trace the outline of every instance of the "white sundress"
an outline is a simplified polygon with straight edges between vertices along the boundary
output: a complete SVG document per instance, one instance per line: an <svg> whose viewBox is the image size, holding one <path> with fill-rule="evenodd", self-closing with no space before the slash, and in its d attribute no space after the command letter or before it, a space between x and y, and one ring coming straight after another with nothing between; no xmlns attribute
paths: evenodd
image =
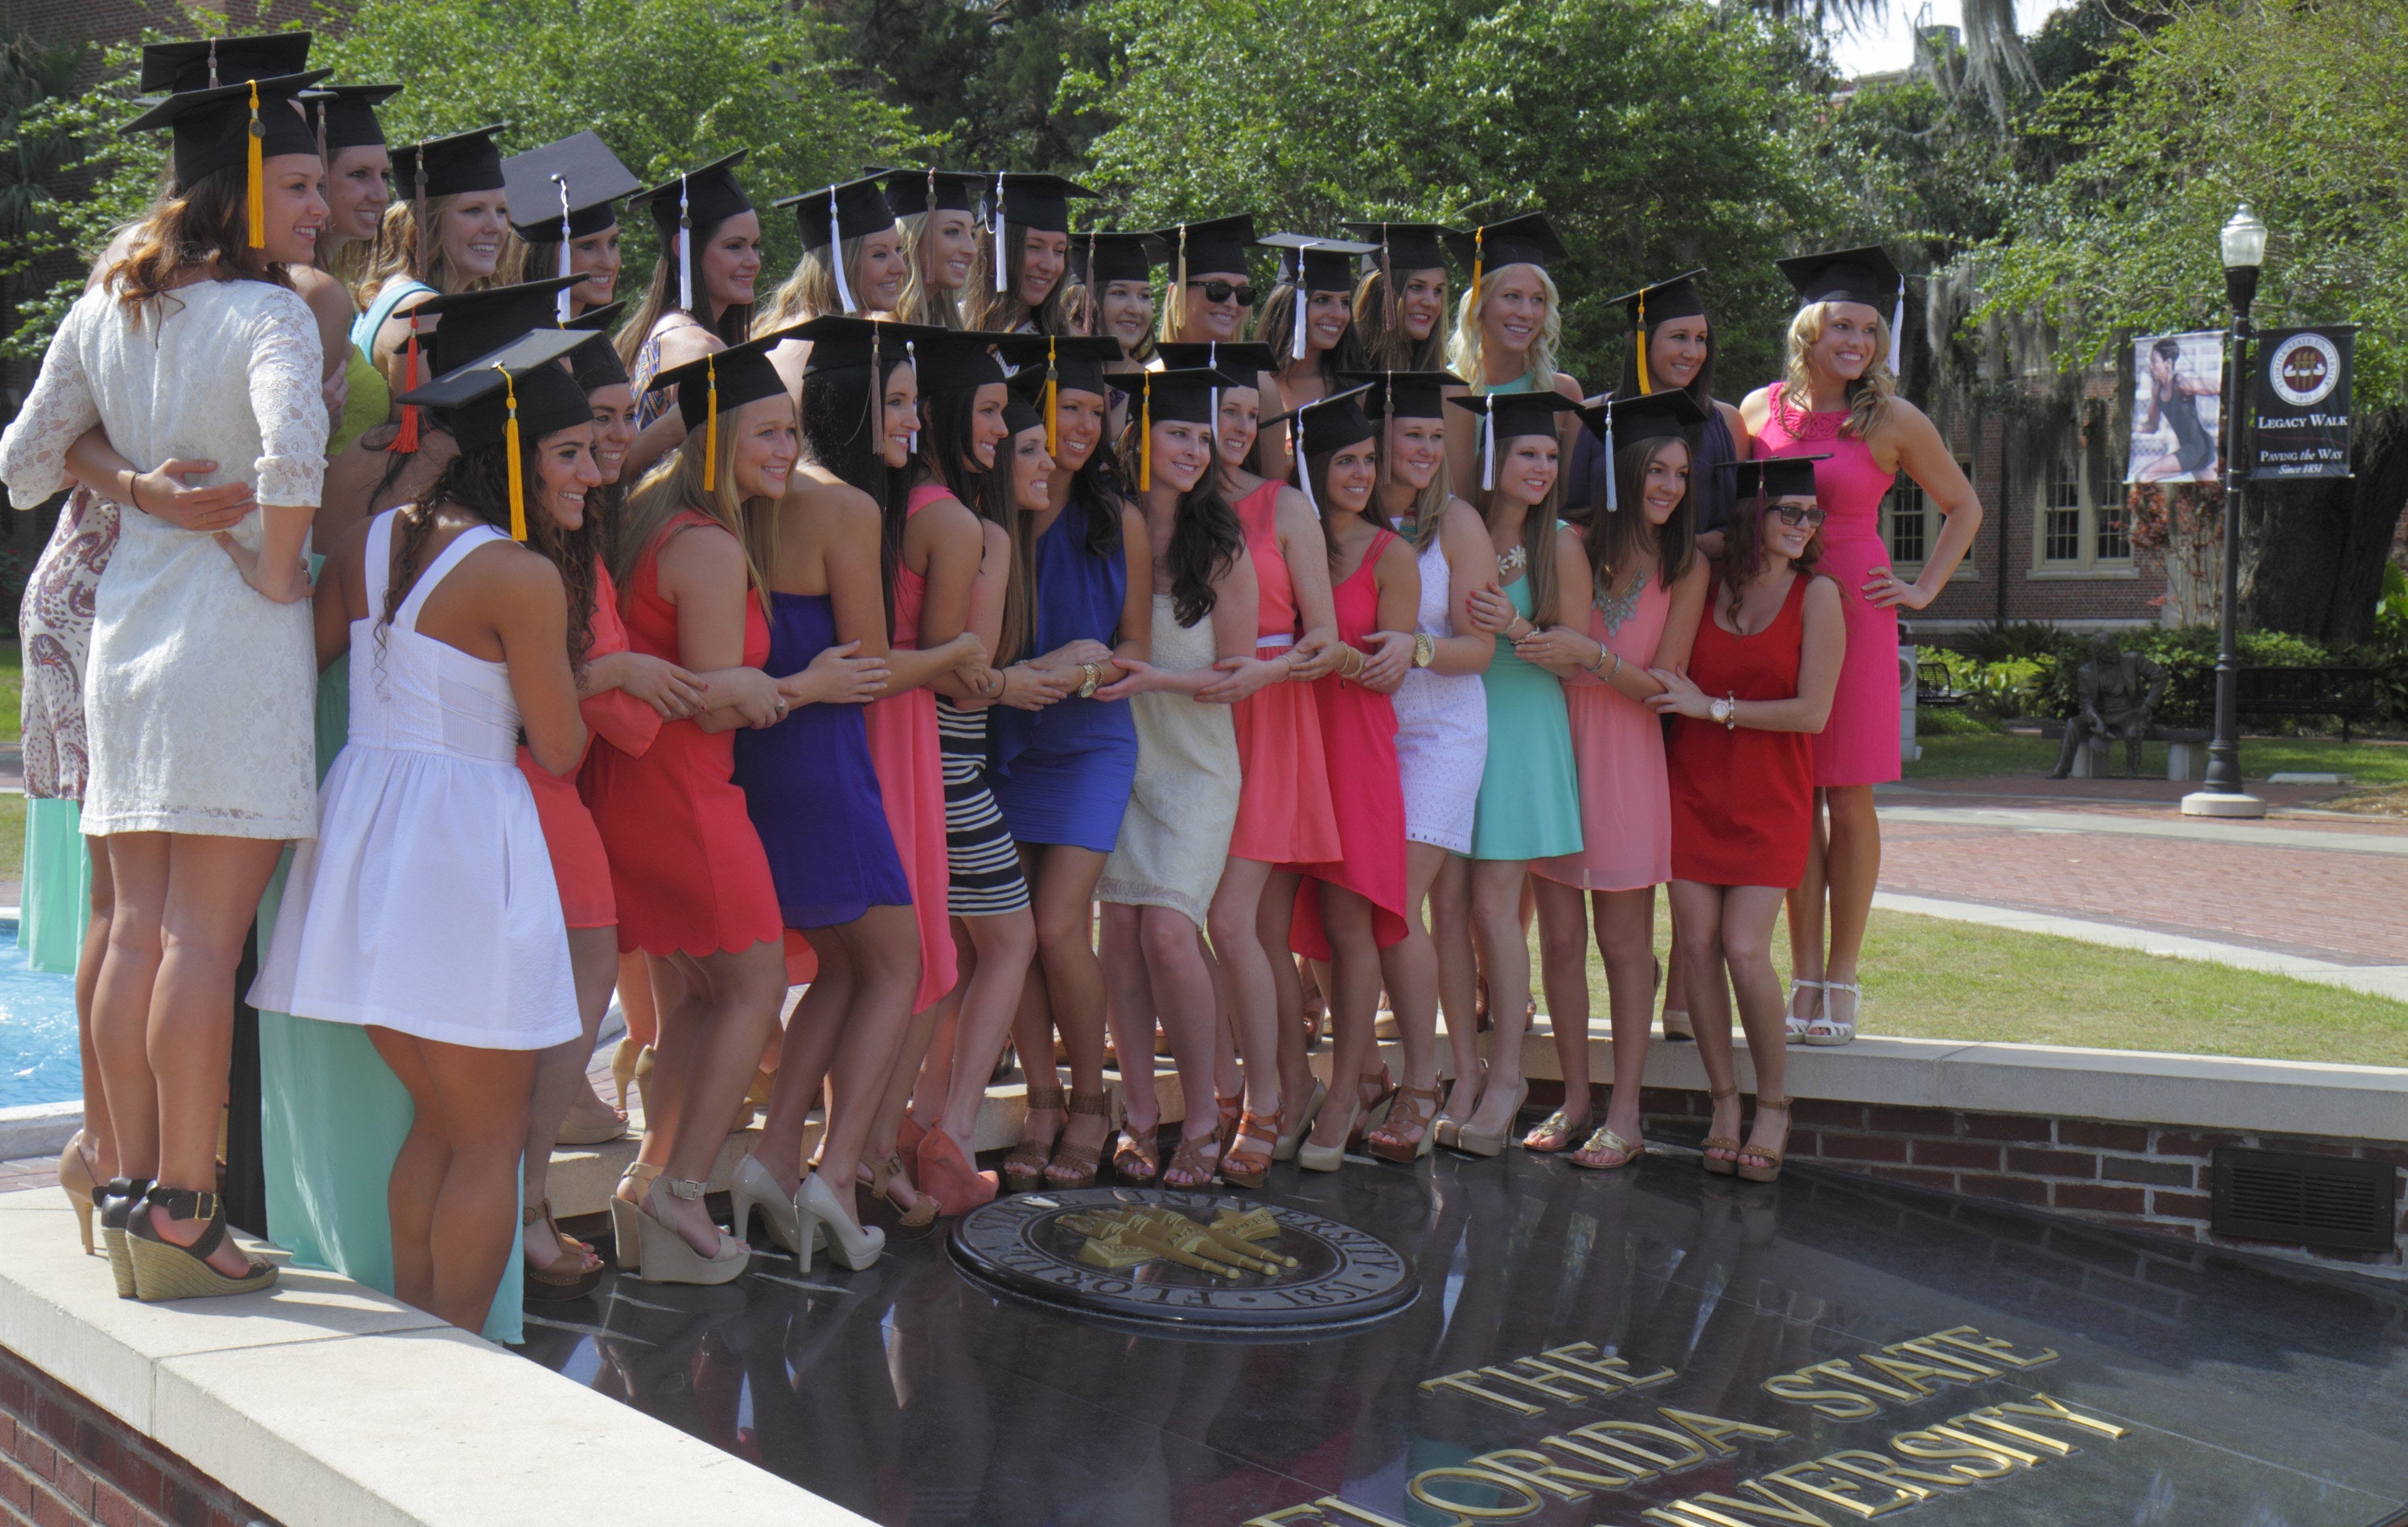
<svg viewBox="0 0 2408 1527"><path fill-rule="evenodd" d="M89 764L80 828L88 835L150 831L265 839L308 837L315 823L315 659L308 601L277 606L251 587L215 539L128 507L121 508L117 546L95 589L83 692ZM94 423L139 471L174 458L215 460L219 470L194 481L251 483L262 504L315 507L321 494L328 424L316 321L296 293L265 281L195 281L131 311L105 286L84 293L63 321L22 410L0 439L0 470L15 507L31 508L67 485L65 449ZM256 510L233 530L239 543L257 550L263 529Z"/></svg>
<svg viewBox="0 0 2408 1527"><path fill-rule="evenodd" d="M1469 852L1478 795L1487 752L1487 708L1480 675L1440 675L1423 667L1411 670L1393 698L1398 725L1397 745L1406 810L1408 841L1429 843L1461 855ZM1415 630L1437 639L1451 636L1450 569L1438 535L1416 554L1422 588Z"/></svg>
<svg viewBox="0 0 2408 1527"><path fill-rule="evenodd" d="M489 526L460 534L422 575L389 626L381 626L396 510L374 520L366 545L371 615L351 624L350 735L323 783L316 841L297 848L274 931L248 1001L262 1010L394 1030L434 1041L480 1049L534 1050L577 1037L580 1031L561 904L534 797L516 763L519 717L505 664L478 659L414 629L429 595L472 550L506 537Z"/></svg>

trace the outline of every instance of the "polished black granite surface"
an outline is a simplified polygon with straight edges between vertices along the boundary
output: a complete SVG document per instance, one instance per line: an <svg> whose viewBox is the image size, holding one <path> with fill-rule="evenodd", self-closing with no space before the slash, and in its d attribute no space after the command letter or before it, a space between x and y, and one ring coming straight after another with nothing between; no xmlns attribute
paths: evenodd
<svg viewBox="0 0 2408 1527"><path fill-rule="evenodd" d="M862 1275L759 1250L746 1277L716 1290L613 1280L590 1300L530 1315L528 1355L883 1524L1010 1527L1525 1521L1547 1527L1857 1522L1870 1514L1940 1527L2034 1523L2202 1527L2374 1527L2408 1504L2408 1293L1826 1175L1759 1188L1701 1174L1694 1156L1655 1155L1626 1173L1591 1174L1515 1149L1492 1162L1440 1154L1411 1170L1359 1161L1326 1177L1278 1167L1264 1195L1379 1234L1419 1268L1422 1297L1384 1324L1338 1339L1254 1343L1158 1339L994 1295L956 1272L939 1234L900 1243ZM2068 1420L2037 1395L2101 1424Z"/></svg>

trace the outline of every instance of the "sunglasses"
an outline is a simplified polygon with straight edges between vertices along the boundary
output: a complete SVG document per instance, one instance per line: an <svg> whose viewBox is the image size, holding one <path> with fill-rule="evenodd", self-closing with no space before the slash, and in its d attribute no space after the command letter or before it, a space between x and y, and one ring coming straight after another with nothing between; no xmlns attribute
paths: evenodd
<svg viewBox="0 0 2408 1527"><path fill-rule="evenodd" d="M1768 512L1777 515L1784 524L1794 527L1803 524L1811 529L1818 529L1826 521L1826 511L1819 507L1804 507L1788 505L1777 505L1770 507Z"/></svg>
<svg viewBox="0 0 2408 1527"><path fill-rule="evenodd" d="M1209 303L1218 304L1229 301L1233 298L1241 306L1251 307L1254 301L1255 290L1251 284L1236 285L1218 279L1195 279L1186 283L1192 288L1200 286Z"/></svg>

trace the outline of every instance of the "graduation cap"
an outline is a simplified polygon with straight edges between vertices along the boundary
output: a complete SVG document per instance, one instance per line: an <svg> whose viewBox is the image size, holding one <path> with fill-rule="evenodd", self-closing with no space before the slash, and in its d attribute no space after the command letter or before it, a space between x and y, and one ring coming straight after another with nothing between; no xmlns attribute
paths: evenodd
<svg viewBox="0 0 2408 1527"><path fill-rule="evenodd" d="M587 337L580 331L552 330L523 336L403 395L399 401L411 407L444 408L452 435L464 450L507 444L511 538L523 542L527 537L523 465L523 443L593 420L585 391L559 362Z"/></svg>
<svg viewBox="0 0 2408 1527"><path fill-rule="evenodd" d="M1831 452L1811 456L1772 457L1716 463L1717 469L1733 472L1735 495L1754 495L1756 514L1760 518L1771 499L1794 496L1817 496L1813 464L1832 459Z"/></svg>
<svg viewBox="0 0 2408 1527"><path fill-rule="evenodd" d="M1354 257L1379 252L1375 244L1321 238L1291 233L1278 233L1256 240L1261 245L1281 250L1280 282L1300 289L1295 303L1290 353L1300 360L1305 355L1309 293L1324 292L1351 293Z"/></svg>
<svg viewBox="0 0 2408 1527"><path fill-rule="evenodd" d="M1687 431L1706 422L1706 412L1688 392L1680 389L1623 399L1606 399L1580 406L1581 417L1601 434L1604 453L1605 509L1618 512L1618 472L1615 466L1615 431L1620 428L1626 439L1641 439L1678 435L1686 440Z"/></svg>
<svg viewBox="0 0 2408 1527"><path fill-rule="evenodd" d="M386 139L375 107L403 91L400 84L335 84L313 90L304 96L305 107L314 115L322 151L330 161L335 154L349 148L385 145Z"/></svg>
<svg viewBox="0 0 2408 1527"><path fill-rule="evenodd" d="M1254 242L1254 219L1249 212L1182 223L1152 231L1169 250L1174 272L1170 308L1173 312L1193 270L1244 273L1248 270L1246 248Z"/></svg>
<svg viewBox="0 0 2408 1527"><path fill-rule="evenodd" d="M139 93L187 93L255 79L265 80L305 71L313 38L308 31L292 31L234 37L215 37L150 44L143 48L136 89Z"/></svg>
<svg viewBox="0 0 2408 1527"><path fill-rule="evenodd" d="M1467 233L1452 232L1443 235L1450 249L1470 267L1471 311L1477 313L1482 281L1486 270L1525 263L1544 269L1550 259L1565 259L1567 251L1544 213L1529 213L1480 226Z"/></svg>
<svg viewBox="0 0 2408 1527"><path fill-rule="evenodd" d="M969 172L867 165L862 173L883 178L883 194L893 216L898 219L937 210L975 213L977 191L984 177Z"/></svg>
<svg viewBox="0 0 2408 1527"><path fill-rule="evenodd" d="M1698 267L1612 299L1612 304L1623 307L1632 326L1636 354L1636 371L1641 393L1653 392L1647 360L1647 335L1651 326L1676 319L1703 316L1705 312L1702 297L1695 285L1695 278L1707 273L1705 267Z"/></svg>
<svg viewBox="0 0 2408 1527"><path fill-rule="evenodd" d="M1007 377L992 350L1001 336L987 333L939 331L915 341L912 351L921 396L974 390L984 385L1006 382Z"/></svg>
<svg viewBox="0 0 2408 1527"><path fill-rule="evenodd" d="M408 315L414 331L417 319L441 318L441 326L422 342L429 370L439 375L534 331L560 328L554 298L585 278L580 275L548 278L514 285L432 295L414 306Z"/></svg>
<svg viewBox="0 0 2408 1527"><path fill-rule="evenodd" d="M1777 266L1799 295L1801 307L1827 302L1852 302L1881 310L1885 304L1891 305L1890 335L1886 363L1894 374L1898 369L1904 318L1905 278L1885 249L1875 245L1848 250L1791 257L1775 262Z"/></svg>
<svg viewBox="0 0 2408 1527"><path fill-rule="evenodd" d="M556 275L570 275L570 242L604 232L617 223L616 200L639 189L641 184L595 134L584 132L503 160L501 167L516 234L529 244L555 248ZM566 288L557 297L559 319L566 322L572 302Z"/></svg>
<svg viewBox="0 0 2408 1527"><path fill-rule="evenodd" d="M1308 457L1338 450L1375 438L1378 433L1360 403L1371 385L1365 383L1302 405L1297 408L1262 421L1267 425L1291 421L1297 440L1295 460L1298 484L1317 518L1321 512L1306 464Z"/></svg>
<svg viewBox="0 0 2408 1527"><path fill-rule="evenodd" d="M840 249L841 241L865 237L892 229L896 220L876 177L841 182L776 200L773 207L795 209L804 249L838 250L826 257L833 273L840 310L851 314L857 305L850 290Z"/></svg>
<svg viewBox="0 0 2408 1527"><path fill-rule="evenodd" d="M1200 423L1211 427L1216 421L1218 393L1221 389L1237 384L1231 378L1211 368L1189 367L1136 373L1131 378L1139 394L1140 450L1140 492L1151 490L1151 424L1155 421Z"/></svg>
<svg viewBox="0 0 2408 1527"><path fill-rule="evenodd" d="M1367 384L1361 406L1367 414L1375 418L1413 419L1444 419L1444 389L1467 385L1459 378L1442 371L1340 371L1340 381Z"/></svg>
<svg viewBox="0 0 2408 1527"><path fill-rule="evenodd" d="M492 135L507 130L508 123L497 123L427 140L391 150L392 169L396 182L409 199L416 203L431 196L462 194L505 189L501 155Z"/></svg>
<svg viewBox="0 0 2408 1527"><path fill-rule="evenodd" d="M1393 278L1396 271L1444 268L1442 240L1457 235L1444 225L1432 222L1401 222L1341 220L1340 226L1375 245L1379 255L1378 264Z"/></svg>
<svg viewBox="0 0 2408 1527"><path fill-rule="evenodd" d="M628 384L631 378L606 332L627 307L624 300L592 309L564 323L566 329L587 332L590 336L571 352L568 358L571 370L582 389L589 394L607 386Z"/></svg>
<svg viewBox="0 0 2408 1527"><path fill-rule="evenodd" d="M1003 419L1007 431L1007 439L1013 438L1029 429L1045 428L1047 451L1050 455L1055 447L1055 433L1045 417L1040 416L1036 406L1017 388L1008 392Z"/></svg>
<svg viewBox="0 0 2408 1527"><path fill-rule="evenodd" d="M648 396L672 387L678 388L678 406L691 439L698 430L703 440L703 489L714 492L719 418L753 402L785 393L785 383L767 358L768 350L796 335L793 328L773 332L655 374L645 391Z"/></svg>
<svg viewBox="0 0 2408 1527"><path fill-rule="evenodd" d="M1558 414L1578 411L1582 406L1550 388L1529 392L1454 396L1446 401L1483 416L1481 449L1483 491L1495 488L1495 471L1498 442L1523 436L1555 436Z"/></svg>
<svg viewBox="0 0 2408 1527"><path fill-rule="evenodd" d="M169 128L176 182L187 190L207 176L240 164L247 165L248 248L265 248L265 159L292 154L318 154L318 143L309 122L293 105L297 95L333 72L318 70L179 93L155 106L121 130L126 135Z"/></svg>
<svg viewBox="0 0 2408 1527"><path fill-rule="evenodd" d="M1152 267L1168 258L1167 249L1156 235L1149 233L1097 230L1073 235L1069 257L1071 274L1092 288L1099 288L1114 281L1150 282Z"/></svg>
<svg viewBox="0 0 2408 1527"><path fill-rule="evenodd" d="M982 216L989 224L995 257L995 292L1001 295L1008 288L1004 242L1006 221L1018 223L1032 231L1068 234L1068 197L1091 198L1097 194L1058 175L996 172L989 184L982 184Z"/></svg>
<svg viewBox="0 0 2408 1527"><path fill-rule="evenodd" d="M1258 389L1261 373L1277 371L1278 357L1268 345L1258 341L1222 342L1218 341L1195 342L1163 341L1155 347L1167 369L1205 368L1223 372L1231 378L1225 386ZM1211 420L1217 442L1220 407L1219 388L1214 389L1211 402Z"/></svg>
<svg viewBox="0 0 2408 1527"><path fill-rule="evenodd" d="M1037 335L1003 335L995 336L1001 359L1013 367L1012 378L1016 387L1023 378L1030 378L1029 387L1041 404L1049 453L1058 442L1058 392L1065 390L1087 392L1100 398L1108 396L1102 366L1124 358L1120 342L1111 336L1054 336Z"/></svg>
<svg viewBox="0 0 2408 1527"><path fill-rule="evenodd" d="M686 172L660 185L636 193L635 201L648 206L665 249L674 248L678 264L680 309L690 312L694 309L692 235L697 230L704 231L753 207L731 172L746 156L747 150L740 150Z"/></svg>

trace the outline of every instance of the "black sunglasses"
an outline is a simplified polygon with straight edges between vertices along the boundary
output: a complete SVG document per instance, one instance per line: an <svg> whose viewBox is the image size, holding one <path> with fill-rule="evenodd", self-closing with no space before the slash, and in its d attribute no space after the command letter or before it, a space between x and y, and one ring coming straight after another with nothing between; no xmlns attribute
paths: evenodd
<svg viewBox="0 0 2408 1527"><path fill-rule="evenodd" d="M1826 511L1819 507L1803 507L1787 505L1770 506L1770 511L1777 516L1786 524L1793 527L1803 524L1812 529L1819 528L1826 521Z"/></svg>
<svg viewBox="0 0 2408 1527"><path fill-rule="evenodd" d="M1236 285L1218 279L1191 279L1187 284L1191 287L1201 287L1209 302L1218 304L1234 299L1241 306L1251 307L1254 301L1255 290L1251 284Z"/></svg>

